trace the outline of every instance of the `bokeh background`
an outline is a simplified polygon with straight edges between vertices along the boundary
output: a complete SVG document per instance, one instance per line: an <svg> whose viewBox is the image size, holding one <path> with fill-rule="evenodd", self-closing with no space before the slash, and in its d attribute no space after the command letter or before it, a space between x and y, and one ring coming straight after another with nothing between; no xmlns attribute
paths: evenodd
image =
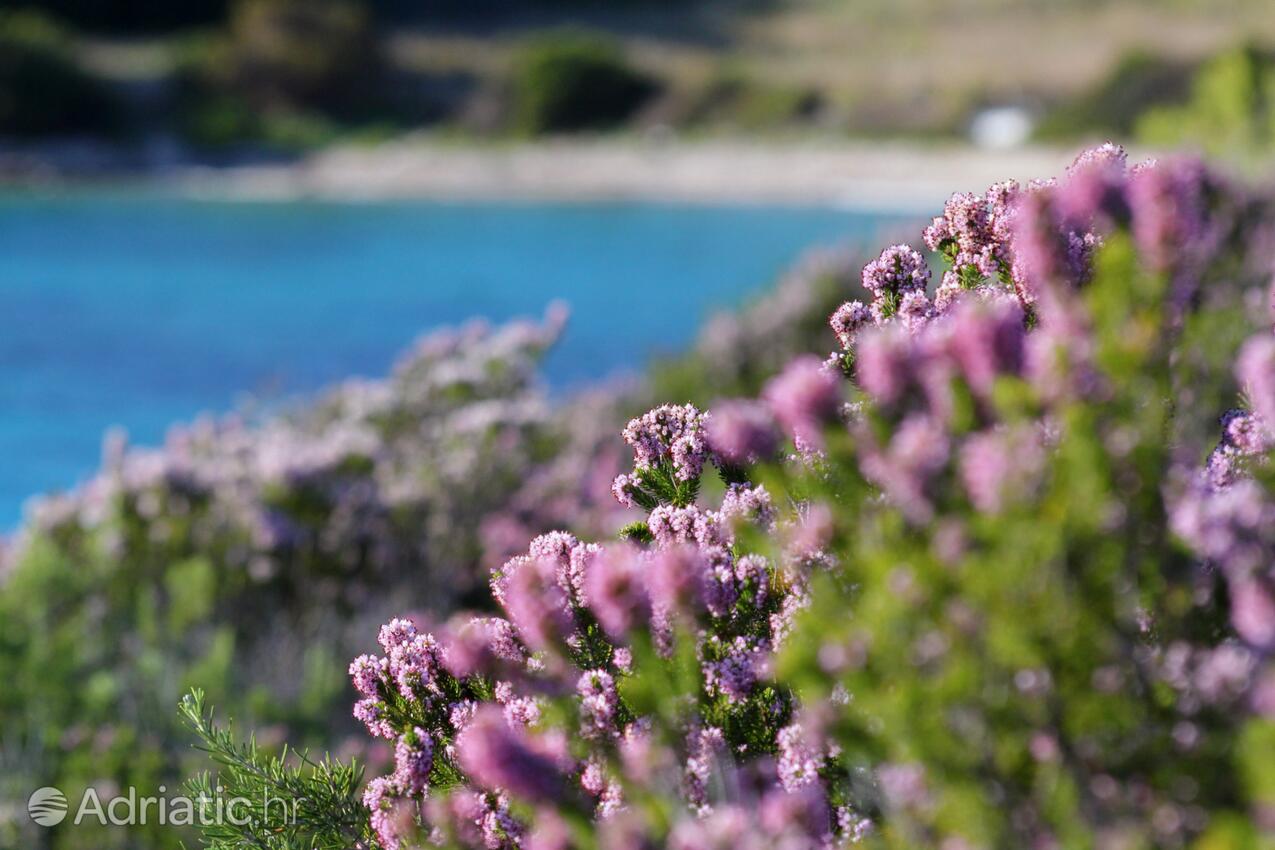
<svg viewBox="0 0 1275 850"><path fill-rule="evenodd" d="M1085 141L1117 139L1140 153L1186 148L1206 152L1243 180L1264 181L1275 146L1275 19L1268 0L705 0L410 2L339 0L3 0L0 4L0 649L0 848L175 847L166 828L37 830L26 817L25 796L40 786L107 791L172 783L199 764L176 722L175 701L192 684L265 743L332 744L373 763L386 758L353 729L343 666L388 615L481 605L484 571L537 532L569 524L580 534L604 534L621 519L607 489L620 464L619 425L654 402L750 393L795 353L831 349L827 313L857 290L861 253L937 210L948 192L1055 173Z"/></svg>

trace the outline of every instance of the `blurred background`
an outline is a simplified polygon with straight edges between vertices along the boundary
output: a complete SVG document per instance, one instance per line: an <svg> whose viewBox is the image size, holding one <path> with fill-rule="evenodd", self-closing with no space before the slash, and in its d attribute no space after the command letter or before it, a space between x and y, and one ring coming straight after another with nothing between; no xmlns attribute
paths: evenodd
<svg viewBox="0 0 1275 850"><path fill-rule="evenodd" d="M167 830L33 830L23 807L31 788L157 786L189 771L189 741L175 725L175 700L193 683L268 744L340 741L352 728L343 666L387 615L482 605L485 569L550 527L604 536L620 518L608 492L623 421L653 403L749 393L793 353L831 350L827 313L857 292L863 250L908 237L950 192L1056 174L1085 142L1117 139L1141 154L1185 147L1211 155L1243 179L1264 180L1275 152L1275 16L1264 0L434 0L0 0L0 613L0 847L174 847ZM353 733L344 754L383 760Z"/></svg>
<svg viewBox="0 0 1275 850"><path fill-rule="evenodd" d="M0 219L0 312L10 319L0 349L0 451L12 459L0 476L0 527L13 528L28 495L73 484L95 468L103 429L121 424L138 440L154 444L173 420L241 404L244 394L266 403L355 374L380 374L418 331L479 315L498 320L539 311L563 298L578 315L547 368L558 388L641 367L653 355L683 348L706 316L760 291L808 245L863 237L905 217L928 213L952 190L1052 172L1083 141L1111 138L1150 148L1193 147L1259 172L1275 141L1275 18L1263 0L855 0L497 0L419 4L395 0L44 0L0 0ZM651 299L651 287L677 294L676 304Z"/></svg>

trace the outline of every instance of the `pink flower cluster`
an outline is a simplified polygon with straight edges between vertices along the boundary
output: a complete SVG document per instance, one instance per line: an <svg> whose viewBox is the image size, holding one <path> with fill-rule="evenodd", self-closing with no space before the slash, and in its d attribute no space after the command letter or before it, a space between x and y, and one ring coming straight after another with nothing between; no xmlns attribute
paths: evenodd
<svg viewBox="0 0 1275 850"><path fill-rule="evenodd" d="M945 519L935 545L958 554L966 527L946 516L1002 516L1043 488L1066 405L1098 397L1090 319L1075 294L1089 282L1094 251L1118 229L1131 233L1147 270L1172 278L1175 298L1192 286L1191 256L1217 227L1202 199L1209 177L1174 162L1128 169L1122 149L1105 146L1082 154L1061 181L1020 186L1010 183L953 197L923 237L949 266L932 301L926 259L905 245L892 246L862 272L872 303L847 302L830 319L843 349L828 364L810 356L793 359L755 399L723 401L708 415L689 405L664 405L630 421L622 436L633 452L633 470L615 479L613 493L621 505L643 508L645 519L624 529L625 543L592 544L561 531L541 535L491 573L491 592L506 618L474 618L430 636L401 620L382 629L384 657L360 656L349 670L360 696L354 712L372 734L395 741L395 771L370 785L366 801L384 850L430 838L466 848L569 850L572 819L592 818L600 846L828 850L860 841L875 818L927 809L934 801L924 766L909 762L878 764L872 793L860 794L826 721L849 694L804 704L775 675L775 659L810 600L814 572L836 565L834 513L819 498L792 498L779 508L755 471L791 444L790 465L823 482L830 453L850 444L858 475L882 497L869 500L921 527ZM1265 335L1246 345L1237 370L1254 410L1227 415L1222 443L1175 503L1174 528L1227 577L1237 644L1147 652L1170 685L1213 705L1275 703L1272 689L1248 691L1275 644L1275 507L1248 475L1275 442L1275 338ZM713 467L726 483L717 508L707 507L699 486ZM1058 745L1044 733L1032 740L1032 759L1058 759ZM1007 386L1027 401L1028 413L1007 416L1000 391ZM819 663L831 670L849 663L845 647L824 647ZM644 818L653 795L669 817ZM899 567L898 594L910 593L907 570ZM937 634L927 656L943 652L946 638ZM1021 677L1020 690L1039 686L1035 675Z"/></svg>
<svg viewBox="0 0 1275 850"><path fill-rule="evenodd" d="M754 760L743 731L742 717L764 717L773 734L787 723L793 708L791 694L762 686L771 676L771 656L804 603L809 560L797 556L776 565L760 553L739 551L740 531L752 527L765 536L776 530L777 510L765 488L739 480L728 485L717 510L663 500L648 513L646 543L589 544L563 531L541 535L492 573L491 591L507 618L473 618L431 635L400 619L382 628L383 657L363 656L351 663L350 676L362 697L354 711L372 734L396 740L396 770L369 787L367 801L382 845L395 849L433 832L472 847L555 847L553 808L575 808L596 818L607 831L633 828L624 790L684 757L682 790L688 818L722 816L724 801L716 800L711 779L719 770L733 771L731 752ZM697 485L705 464L719 461L703 439L705 417L690 405L659 408L632 422L624 435L635 451L635 469L652 493L675 493L680 482ZM686 746L682 756L653 750L652 717L638 716L622 694L639 657L674 659L684 648L698 661L699 693L683 708L675 730ZM842 822L863 825L828 803L815 765L807 782L791 791L779 782L764 792L767 813L759 825L752 811L746 817L766 835L804 836L802 847L830 847L842 842ZM835 382L814 362L812 375L821 389L785 411L772 411L773 421L804 422L817 434L816 422L838 416ZM434 802L433 785L455 774L463 778L468 790L448 792L456 805ZM565 700L575 705L566 729L544 724L548 707ZM704 714L741 719L724 727L702 725ZM679 840L690 840L690 825L674 827ZM527 806L541 814L525 819ZM774 742L755 755L780 747Z"/></svg>

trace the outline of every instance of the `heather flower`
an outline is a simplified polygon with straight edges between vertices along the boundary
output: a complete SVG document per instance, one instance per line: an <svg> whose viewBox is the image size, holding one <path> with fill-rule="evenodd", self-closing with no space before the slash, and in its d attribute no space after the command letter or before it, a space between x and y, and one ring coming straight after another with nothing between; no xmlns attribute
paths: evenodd
<svg viewBox="0 0 1275 850"><path fill-rule="evenodd" d="M577 692L581 701L580 708L582 720L581 734L587 738L609 737L619 733L616 727L616 715L619 699L613 678L605 670L592 670L582 674L577 685Z"/></svg>
<svg viewBox="0 0 1275 850"><path fill-rule="evenodd" d="M490 706L482 706L476 711L474 719L458 737L456 743L457 759L464 772L479 785L491 791L502 790L531 802L554 803L563 791L563 776L556 761L536 747L526 733L511 728L500 710Z"/></svg>
<svg viewBox="0 0 1275 850"><path fill-rule="evenodd" d="M747 484L734 483L728 485L718 512L718 522L729 529L739 522L748 522L764 530L770 530L775 524L776 512L770 495L764 487Z"/></svg>
<svg viewBox="0 0 1275 850"><path fill-rule="evenodd" d="M826 756L809 740L809 736L801 724L793 724L780 729L776 737L776 741L779 751L777 767L779 779L785 790L792 791L818 781L818 775Z"/></svg>
<svg viewBox="0 0 1275 850"><path fill-rule="evenodd" d="M933 510L928 491L931 480L946 466L951 450L950 440L945 429L929 415L915 413L910 415L900 424L884 450L866 444L860 463L864 475L879 485L902 512L916 523L926 522L931 518Z"/></svg>
<svg viewBox="0 0 1275 850"><path fill-rule="evenodd" d="M506 794L480 793L462 788L430 803L428 811L430 823L445 824L448 832L468 848L483 848L487 850L505 850L524 846L525 827L510 813L510 803Z"/></svg>
<svg viewBox="0 0 1275 850"><path fill-rule="evenodd" d="M1132 175L1129 181L1128 194L1132 215L1132 231L1140 253L1153 269L1164 270L1181 261L1194 261L1197 247L1208 237L1204 194L1206 173L1201 162L1195 159L1177 158L1159 162L1153 167L1142 169Z"/></svg>
<svg viewBox="0 0 1275 850"><path fill-rule="evenodd" d="M678 822L671 833L668 846L669 850L759 850L767 837L760 834L756 824L750 820L746 812L739 806L725 806L714 809L698 819L685 819Z"/></svg>
<svg viewBox="0 0 1275 850"><path fill-rule="evenodd" d="M916 808L926 805L929 800L924 766L914 763L902 764L887 764L880 767L877 774L886 802L892 807L898 809Z"/></svg>
<svg viewBox="0 0 1275 850"><path fill-rule="evenodd" d="M683 780L683 793L687 801L693 808L702 810L708 803L707 786L713 771L716 758L725 747L725 738L721 729L714 727L694 728L687 736L687 749Z"/></svg>
<svg viewBox="0 0 1275 850"><path fill-rule="evenodd" d="M1084 150L1077 156L1067 170L1067 174L1069 178L1088 170L1099 169L1111 169L1123 174L1127 166L1127 153L1121 145L1109 141L1102 144Z"/></svg>
<svg viewBox="0 0 1275 850"><path fill-rule="evenodd" d="M1025 361L1025 333L1023 312L1020 306L1009 298L1000 298L990 301L965 301L950 313L943 331L943 344L971 390L983 397L989 397L994 382L1000 376L1021 374Z"/></svg>
<svg viewBox="0 0 1275 850"><path fill-rule="evenodd" d="M401 695L407 700L428 698L438 693L436 679L442 668L439 644L430 634L416 634L410 641L396 645L390 653L388 661L388 673L396 684Z"/></svg>
<svg viewBox="0 0 1275 850"><path fill-rule="evenodd" d="M623 640L632 628L649 617L650 605L643 576L647 567L640 552L628 546L612 546L605 549L592 562L585 576L585 586L590 608L600 624L613 639Z"/></svg>
<svg viewBox="0 0 1275 850"><path fill-rule="evenodd" d="M721 695L730 703L742 703L748 699L764 665L768 649L765 643L756 638L738 636L729 641L723 641L715 635L710 635L702 648L705 655L714 658L703 662L705 689L711 695Z"/></svg>
<svg viewBox="0 0 1275 850"><path fill-rule="evenodd" d="M897 302L904 294L918 292L923 294L930 277L930 271L923 257L907 245L895 245L884 250L880 256L864 268L862 275L862 283L865 289L871 293L876 301Z"/></svg>
<svg viewBox="0 0 1275 850"><path fill-rule="evenodd" d="M835 846L831 831L832 819L826 796L821 789L811 786L805 786L792 793L772 785L764 793L758 807L759 820L762 829L776 845L823 847Z"/></svg>
<svg viewBox="0 0 1275 850"><path fill-rule="evenodd" d="M629 422L622 433L623 439L634 449L634 466L639 472L652 469L662 464L670 464L677 479L688 481L698 477L709 454L704 438L705 416L692 405L662 405Z"/></svg>
<svg viewBox="0 0 1275 850"><path fill-rule="evenodd" d="M769 589L771 574L770 562L763 556L756 554L748 554L738 558L735 563L735 578L741 594L747 589L751 589L753 605L759 607L763 605L769 594Z"/></svg>
<svg viewBox="0 0 1275 850"><path fill-rule="evenodd" d="M349 674L356 690L365 697L379 700L381 685L388 671L388 664L387 660L368 655L359 655L349 666Z"/></svg>
<svg viewBox="0 0 1275 850"><path fill-rule="evenodd" d="M784 528L784 555L790 562L802 564L823 562L827 557L826 548L830 544L834 529L833 517L827 506L819 502L800 504L795 519Z"/></svg>
<svg viewBox="0 0 1275 850"><path fill-rule="evenodd" d="M1260 334L1249 339L1242 347L1236 362L1236 377L1249 399L1254 409L1265 423L1275 423L1275 335L1267 334Z"/></svg>
<svg viewBox="0 0 1275 850"><path fill-rule="evenodd" d="M542 711L540 702L536 697L506 695L502 700L499 696L498 701L502 703L504 707L503 713L506 721L511 727L530 727L535 726L541 721Z"/></svg>
<svg viewBox="0 0 1275 850"><path fill-rule="evenodd" d="M779 440L775 421L766 406L750 400L729 400L721 403L714 408L706 426L706 436L710 449L724 461L740 466L772 458L777 448Z"/></svg>
<svg viewBox="0 0 1275 850"><path fill-rule="evenodd" d="M453 704L448 714L448 720L456 734L462 731L472 722L478 707L477 701L465 699ZM454 745L448 745L448 755L454 757Z"/></svg>
<svg viewBox="0 0 1275 850"><path fill-rule="evenodd" d="M1253 647L1267 653L1275 652L1275 595L1271 581L1253 577L1241 577L1229 583L1231 603L1231 619L1237 634Z"/></svg>
<svg viewBox="0 0 1275 850"><path fill-rule="evenodd" d="M579 543L572 549L565 567L560 565L558 576L559 584L567 594L570 604L576 607L583 607L586 603L585 578L592 562L602 549L596 544Z"/></svg>
<svg viewBox="0 0 1275 850"><path fill-rule="evenodd" d="M999 513L1011 498L1020 494L1039 472L1044 460L1041 447L1031 432L997 430L978 433L967 439L960 451L960 475L971 502L979 511L991 514Z"/></svg>
<svg viewBox="0 0 1275 850"><path fill-rule="evenodd" d="M1034 305L1058 288L1067 289L1084 283L1090 275L1092 254L1097 244L1097 234L1075 232L1062 220L1052 190L1023 193L1017 202L1014 218L1014 249L1012 275L1017 293L1024 305ZM1049 309L1057 306L1063 296L1055 296L1045 307Z"/></svg>
<svg viewBox="0 0 1275 850"><path fill-rule="evenodd" d="M935 309L929 298L922 292L909 292L902 297L897 310L897 314L905 329L912 334L921 330L935 315Z"/></svg>
<svg viewBox="0 0 1275 850"><path fill-rule="evenodd" d="M667 505L661 505L652 511L648 519L648 526L657 544L662 547L672 546L683 543L696 543L702 546L720 546L730 542L728 534L722 527L717 517L694 506L680 508Z"/></svg>
<svg viewBox="0 0 1275 850"><path fill-rule="evenodd" d="M822 364L816 357L802 357L791 362L780 375L770 381L763 392L763 397L781 425L790 436L817 448L823 445L822 430L824 425L837 419L842 403L842 390L836 377L824 369Z"/></svg>
<svg viewBox="0 0 1275 850"><path fill-rule="evenodd" d="M509 576L502 602L509 617L526 643L536 650L546 650L552 648L572 631L573 625L567 594L558 582L560 564L555 560L544 558L532 558L523 563Z"/></svg>
<svg viewBox="0 0 1275 850"><path fill-rule="evenodd" d="M375 698L364 698L355 703L352 715L364 725L372 736L394 740L396 736L393 726L387 719L384 704Z"/></svg>
<svg viewBox="0 0 1275 850"><path fill-rule="evenodd" d="M891 328L863 335L857 348L856 365L856 379L860 386L880 405L890 405L899 401L912 381L915 364L916 352L907 335Z"/></svg>
<svg viewBox="0 0 1275 850"><path fill-rule="evenodd" d="M972 284L983 278L996 276L1006 263L1008 247L997 238L1005 229L1004 225L993 219L993 210L1001 217L1005 214L1007 187L1001 184L982 196L970 193L956 193L946 202L942 216L936 218L922 235L929 248L944 255L951 264L954 278L944 280L944 288L966 288L966 275L973 275Z"/></svg>
<svg viewBox="0 0 1275 850"><path fill-rule="evenodd" d="M1082 153L1065 178L1054 190L1060 223L1077 233L1107 231L1112 225L1128 219L1126 195L1127 182L1124 151L1116 146L1111 146L1118 154L1099 153L1100 149L1093 149L1095 155L1085 158L1090 152Z"/></svg>
<svg viewBox="0 0 1275 850"><path fill-rule="evenodd" d="M1228 410L1221 418L1222 438L1210 454L1205 465L1204 476L1212 488L1219 489L1226 487L1247 473L1249 467L1255 461L1262 462L1264 453L1271 447L1272 435L1261 416L1236 409Z"/></svg>
<svg viewBox="0 0 1275 850"><path fill-rule="evenodd" d="M545 558L564 565L569 559L571 552L579 542L574 536L567 532L561 531L555 531L535 537L528 546L528 557L537 558Z"/></svg>
<svg viewBox="0 0 1275 850"><path fill-rule="evenodd" d="M1275 536L1275 509L1263 489L1249 478L1237 480L1218 491L1198 481L1190 483L1172 505L1170 519L1172 529L1202 557L1216 563L1230 575L1245 575L1270 562L1270 553Z"/></svg>
<svg viewBox="0 0 1275 850"><path fill-rule="evenodd" d="M868 306L858 301L851 301L843 304L830 316L829 323L841 346L846 350L850 350L860 330L874 321L873 313Z"/></svg>
<svg viewBox="0 0 1275 850"><path fill-rule="evenodd" d="M586 761L580 777L581 787L598 801L594 816L600 820L605 820L620 811L623 803L622 790L618 783L608 777L604 767L597 759L591 758Z"/></svg>
<svg viewBox="0 0 1275 850"><path fill-rule="evenodd" d="M396 648L411 641L417 634L415 624L406 619L399 618L393 620L381 627L378 640L386 653L390 653Z"/></svg>
<svg viewBox="0 0 1275 850"><path fill-rule="evenodd" d="M526 653L520 644L513 625L509 621L496 617L472 617L453 630L443 649L442 661L447 670L455 677L460 678L482 672L488 673L498 668L502 662L518 664L524 661Z"/></svg>
<svg viewBox="0 0 1275 850"><path fill-rule="evenodd" d="M1275 503L1254 475L1275 437L1268 428L1275 344L1255 340L1236 368L1255 410L1229 413L1207 467L1173 479L1163 492L1173 529L1209 564L1196 575L1168 545L1153 560L1091 583L1085 546L1127 546L1126 511L1146 519L1144 490L1122 504L1125 489L1139 486L1127 448L1139 435L1123 428L1122 388L1102 345L1116 316L1091 316L1091 299L1078 296L1105 237L1132 222L1136 241L1158 244L1175 275L1201 239L1176 247L1163 235L1189 233L1193 214L1136 224L1148 197L1188 197L1127 169L1122 150L1109 145L1083 154L1059 184L999 185L951 198L925 238L950 266L931 303L924 259L904 245L889 249L863 273L874 304L844 304L830 320L846 352L826 367L807 357L792 364L766 388L762 402L730 401L706 417L688 405L658 407L625 428L634 471L613 480L615 497L647 515L622 533L632 544L593 546L562 532L543 536L493 574L493 592L510 618L456 628L432 654L416 632L389 635L388 659L358 658L350 669L369 726L407 749L396 761L413 765L416 723L439 737L438 758L481 794L455 793L457 812L436 821L469 848L567 850L566 812L594 815L599 846L640 850L832 850L861 839L873 828L859 807L881 812L883 840L961 849L967 839L949 832L949 804L964 767L931 770L937 744L903 739L872 687L898 676L970 670L1004 687L932 694L949 708L954 732L982 741L1002 709L1022 720L1003 758L979 763L978 789L1051 777L1065 761L1102 824L1131 824L1132 839L1197 834L1170 774L1158 773L1176 751L1190 752L1192 772L1221 765L1231 741L1212 729L1228 715L1275 710L1275 687L1259 688L1275 650ZM1090 430L1086 450L1113 456L1105 497L1075 511L1060 497L1057 521L1080 534L1045 535L1015 553L1044 556L1032 581L1006 586L1001 534L1015 534L1023 518L1006 509L1030 497L1055 446L1066 459ZM1038 710L1085 686L1113 701L1154 699L1154 717L1110 759L1102 741L1048 728ZM1087 656L1009 661L1003 652L977 657L985 639L1032 647L1048 633L1048 622L1022 636L1003 615L1021 595L1025 612L1052 617L1053 593L1064 622L1084 622ZM844 766L821 710L845 712L850 699L845 682L862 704L848 716L883 745L876 751L916 762ZM1057 817L1026 792L989 834L1025 846L1052 846ZM717 510L696 501L706 462L721 466L727 489ZM774 461L779 428L811 457L749 469L756 461ZM825 688L776 678L770 664L781 647L784 661ZM425 795L424 785L396 763L394 795ZM1090 599L1103 586L1140 581L1129 600ZM669 671L650 670L636 631L646 630ZM1172 429L1172 457L1190 457L1193 428ZM864 396L848 414L841 378L852 371ZM1019 396L992 399L1004 377L1026 377ZM1081 491L1090 474L1081 464L1054 483ZM501 789L527 803L525 825L510 816ZM827 447L819 440L837 422L854 438ZM666 800L679 772L687 813ZM861 477L876 488L849 510L835 500L864 492ZM404 665L414 671L407 708L397 674ZM1063 811L1085 839L1090 814ZM671 686L648 715L650 684ZM995 522L973 521L962 497L978 512L1003 515ZM676 650L693 649L698 664L686 671ZM802 696L832 691L827 704L803 705ZM1137 399L1148 417L1171 409ZM1147 179L1143 199L1128 184ZM993 618L979 608L1000 598ZM741 482L765 477L772 490ZM1151 687L1127 688L1137 675Z"/></svg>
<svg viewBox="0 0 1275 850"><path fill-rule="evenodd" d="M393 782L410 794L420 794L428 786L430 772L433 765L433 741L425 730L415 726L410 732L400 736L395 748L395 771L393 775Z"/></svg>
<svg viewBox="0 0 1275 850"><path fill-rule="evenodd" d="M411 812L409 802L402 798L402 790L390 778L381 777L373 780L363 794L363 804L371 813L371 825L382 848L389 850L398 850L410 833L414 818Z"/></svg>
<svg viewBox="0 0 1275 850"><path fill-rule="evenodd" d="M639 479L635 476L623 473L615 477L611 489L612 495L619 504L626 507L636 507L637 503L633 494L639 489L640 485Z"/></svg>

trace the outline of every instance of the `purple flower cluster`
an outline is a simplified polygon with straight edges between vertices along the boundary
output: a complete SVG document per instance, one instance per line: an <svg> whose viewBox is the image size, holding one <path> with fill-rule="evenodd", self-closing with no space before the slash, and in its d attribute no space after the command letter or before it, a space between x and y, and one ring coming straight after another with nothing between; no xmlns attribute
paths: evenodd
<svg viewBox="0 0 1275 850"><path fill-rule="evenodd" d="M872 493L857 510L906 530L931 532L937 561L955 566L983 528L1008 519L1052 483L1053 453L1069 411L1097 397L1087 365L1097 363L1089 307L1076 293L1089 280L1094 253L1118 228L1132 233L1147 271L1171 275L1175 296L1192 266L1182 261L1209 231L1206 179L1172 163L1128 169L1122 149L1108 145L1082 154L1058 183L998 184L982 195L954 195L924 237L949 266L932 302L925 258L906 246L892 246L862 272L873 305L845 303L830 322L844 350L834 370L811 356L791 360L755 399L726 401L706 415L691 405L664 405L630 421L622 436L633 452L633 469L613 479L616 502L644 512L618 543L590 544L565 531L543 534L492 572L491 593L508 618L476 618L431 637L399 619L381 632L385 657L361 656L349 670L361 698L354 711L372 733L395 742L396 770L368 788L372 824L387 850L398 850L407 825L437 831L459 847L571 850L570 822L592 817L600 847L833 849L863 840L876 817L924 820L940 807L942 777L907 759L879 764L861 784L834 739L830 719L853 703L844 688L804 700L776 676L776 653L804 645L793 637L818 590L817 571L837 568L847 531L826 500L841 486ZM1267 334L1246 345L1236 370L1253 410L1229 414L1208 466L1173 493L1173 527L1226 578L1233 638L1210 646L1139 646L1130 650L1188 705L1275 710L1275 572L1275 505L1250 475L1275 443L1275 345ZM849 638L819 647L817 666L831 676L861 663L871 648ZM1030 730L1024 756L1044 765L1094 755L1066 753L1054 733ZM906 644L911 658L923 668L953 651L953 635L934 630ZM929 607L910 564L899 563L887 579L894 601ZM763 486L765 463L800 472L804 489L778 503ZM1027 696L1049 692L1051 674L1028 669L1013 678L1013 687ZM715 509L699 491L710 465L728 482ZM944 600L956 629L975 628L976 614ZM1092 685L1103 693L1121 688L1120 672L1099 670ZM1103 435L1117 456L1131 438L1119 432Z"/></svg>
<svg viewBox="0 0 1275 850"><path fill-rule="evenodd" d="M1269 452L1275 445L1275 433L1266 414L1275 412L1275 337L1264 331L1243 344L1236 362L1235 375L1254 410L1229 410L1222 418L1222 437L1200 473L1182 476L1187 479L1172 507L1173 529L1226 578L1229 596L1231 622L1238 636L1275 671L1275 502L1267 490L1251 477L1255 467L1264 466ZM1262 682L1250 674L1242 677L1245 688L1257 688Z"/></svg>
<svg viewBox="0 0 1275 850"><path fill-rule="evenodd" d="M760 688L771 675L771 652L791 627L791 618L805 603L806 559L779 570L763 554L740 551L739 532L750 527L765 537L777 530L778 512L768 492L758 484L730 483L717 509L661 500L647 514L645 542L592 545L562 531L542 535L492 573L491 592L509 619L479 617L442 629L438 639L402 619L387 622L380 635L385 657L361 656L350 665L350 676L361 697L354 710L372 734L396 741L396 772L376 782L374 828L392 850L416 830L438 829L464 846L522 847L563 846L548 813L529 822L509 814L512 801L535 807L578 807L614 831L631 822L623 789L679 761L659 754L650 733L653 718L639 716L624 698L623 680L634 675L639 652L653 650L657 658L673 659L684 645L698 659L699 701L678 724L687 736L682 800L690 813L711 818L723 804L714 788L713 771L735 769L722 760L733 748L753 756L744 741L700 722L702 714L767 716L777 733L792 709L791 696ZM624 435L635 451L635 472L652 493L676 493L680 482L697 486L704 463L717 460L706 448L695 469L675 447L702 439L704 417L691 407L658 409L632 422ZM822 848L839 842L841 820L818 785L799 789L793 812L820 817L803 822ZM802 379L818 388L790 407L809 423L837 418L837 382L814 362ZM431 798L430 774L460 773L467 785L447 793L456 804L419 806ZM550 707L565 699L576 705L568 730L544 727ZM776 814L772 832L791 829L793 823ZM789 811L777 798L771 801L777 813ZM407 821L383 813L408 811Z"/></svg>
<svg viewBox="0 0 1275 850"><path fill-rule="evenodd" d="M630 421L622 433L624 441L633 448L635 472L642 473L663 464L669 465L678 479L685 481L698 478L710 454L704 440L704 415L692 405L664 405Z"/></svg>

